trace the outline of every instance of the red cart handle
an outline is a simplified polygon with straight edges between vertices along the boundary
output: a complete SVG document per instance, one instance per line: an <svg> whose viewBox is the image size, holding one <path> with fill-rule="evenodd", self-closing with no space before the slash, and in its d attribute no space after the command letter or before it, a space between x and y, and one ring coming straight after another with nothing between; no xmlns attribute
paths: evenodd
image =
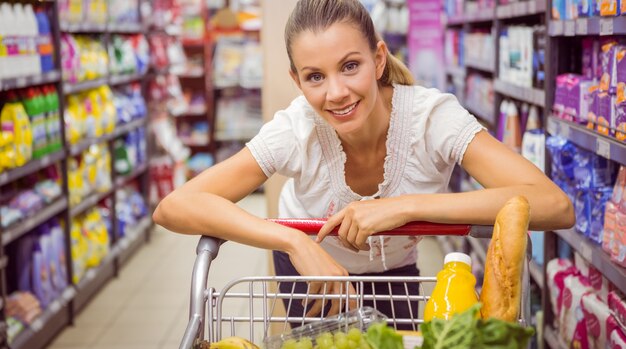
<svg viewBox="0 0 626 349"><path fill-rule="evenodd" d="M393 229L389 231L379 232L374 235L392 235L415 236L463 236L490 237L493 226L484 226L464 224L446 224L417 221L415 222L410 222L402 226ZM309 235L314 235L318 233L327 220L325 219L267 219L271 221L289 227L297 229ZM329 235L337 235L338 227L335 227Z"/></svg>

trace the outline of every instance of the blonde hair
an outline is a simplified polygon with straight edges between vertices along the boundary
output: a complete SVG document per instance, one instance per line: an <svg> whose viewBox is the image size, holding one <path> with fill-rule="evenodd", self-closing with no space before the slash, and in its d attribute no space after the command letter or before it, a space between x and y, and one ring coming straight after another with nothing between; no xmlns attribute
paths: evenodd
<svg viewBox="0 0 626 349"><path fill-rule="evenodd" d="M344 22L352 24L363 34L372 52L376 50L378 42L382 40L375 30L371 17L359 0L300 0L291 14L285 28L285 41L291 69L296 74L296 69L293 62L291 46L293 39L299 34L304 31L320 32L328 28L335 23ZM405 64L388 52L383 73L379 82L385 85L397 84L404 85L414 85L414 79L410 71Z"/></svg>

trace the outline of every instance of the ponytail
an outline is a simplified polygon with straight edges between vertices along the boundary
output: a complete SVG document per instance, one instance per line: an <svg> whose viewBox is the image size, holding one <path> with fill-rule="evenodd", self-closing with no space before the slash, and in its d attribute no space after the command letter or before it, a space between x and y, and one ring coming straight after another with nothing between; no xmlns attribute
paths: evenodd
<svg viewBox="0 0 626 349"><path fill-rule="evenodd" d="M387 54L387 61L382 75L379 80L382 84L387 85L397 84L402 85L413 85L415 82L414 78L412 74L406 65L396 57L389 52Z"/></svg>

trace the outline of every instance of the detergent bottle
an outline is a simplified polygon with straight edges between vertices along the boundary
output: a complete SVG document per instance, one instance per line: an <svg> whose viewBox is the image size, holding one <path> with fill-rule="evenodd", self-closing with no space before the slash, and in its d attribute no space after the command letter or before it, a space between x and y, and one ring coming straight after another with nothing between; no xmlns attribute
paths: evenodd
<svg viewBox="0 0 626 349"><path fill-rule="evenodd" d="M8 97L9 102L4 105L0 114L0 122L2 131L7 132L12 134L13 141L15 152L15 158L12 167L18 167L22 166L32 159L32 132L30 122L27 114L22 104L14 93L10 93Z"/></svg>
<svg viewBox="0 0 626 349"><path fill-rule="evenodd" d="M463 312L478 302L478 298L475 289L476 280L471 271L471 259L469 255L462 253L454 252L446 255L444 261L444 267L437 275L437 282L429 300L426 304L424 314L424 321L429 321L435 318L448 320L455 314Z"/></svg>

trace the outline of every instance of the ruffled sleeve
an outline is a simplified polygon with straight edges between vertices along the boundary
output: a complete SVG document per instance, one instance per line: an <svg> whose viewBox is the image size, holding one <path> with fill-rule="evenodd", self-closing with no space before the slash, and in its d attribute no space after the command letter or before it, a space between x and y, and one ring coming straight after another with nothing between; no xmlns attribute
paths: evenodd
<svg viewBox="0 0 626 349"><path fill-rule="evenodd" d="M302 161L303 145L301 141L303 134L310 134L312 127L312 123L306 115L306 111L300 96L286 109L277 112L272 120L263 125L258 134L250 141L246 145L249 149L263 171L268 178L275 173L290 177L295 177L301 172L302 166Z"/></svg>
<svg viewBox="0 0 626 349"><path fill-rule="evenodd" d="M430 97L428 102L432 107L429 114L425 132L425 139L427 146L432 152L433 159L437 165L452 165L455 163L461 165L466 149L477 133L484 129L478 122L474 116L461 106L455 96L445 93L439 93Z"/></svg>

